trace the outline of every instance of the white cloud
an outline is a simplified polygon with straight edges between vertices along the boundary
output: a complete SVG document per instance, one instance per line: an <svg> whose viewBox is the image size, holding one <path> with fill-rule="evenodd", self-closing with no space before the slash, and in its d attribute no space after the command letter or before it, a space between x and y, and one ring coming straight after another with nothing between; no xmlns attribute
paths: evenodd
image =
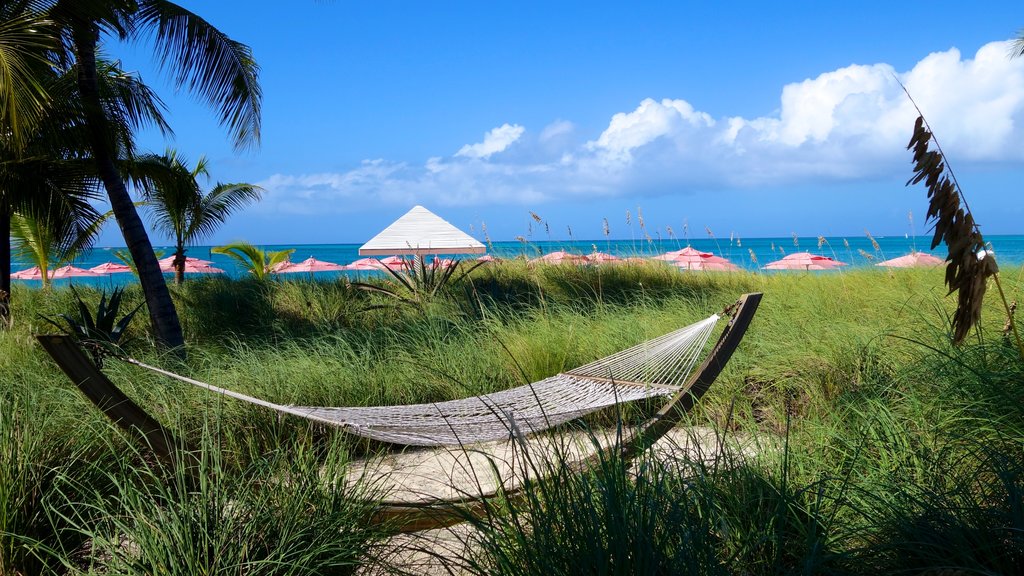
<svg viewBox="0 0 1024 576"><path fill-rule="evenodd" d="M485 134L483 142L464 146L457 152L455 156L473 158L486 159L495 154L505 150L519 139L525 131L524 127L517 125L505 124L493 129Z"/></svg>
<svg viewBox="0 0 1024 576"><path fill-rule="evenodd" d="M572 122L562 120L558 120L548 125L540 132L539 139L542 142L547 142L570 134L574 131L575 127Z"/></svg>
<svg viewBox="0 0 1024 576"><path fill-rule="evenodd" d="M422 166L375 159L343 174L275 175L261 184L270 191L266 209L289 211L351 210L362 204L423 202L442 205L465 205L501 202L535 204L547 199L601 195L660 193L741 186L752 187L907 175L910 158L905 148L916 112L899 85L902 81L926 115L948 155L959 168L974 162L1022 164L1024 155L1024 59L1010 59L1008 42L995 42L982 47L973 58L963 58L956 48L926 56L909 71L897 72L889 64L851 65L782 87L776 114L756 118L728 117L716 119L682 99L644 100L632 111L613 114L606 128L586 143L573 138L576 128L570 121L558 120L542 128L535 139L524 138L525 127L507 123L486 133L482 142L463 146L454 156L429 158ZM515 153L504 153L515 143Z"/></svg>

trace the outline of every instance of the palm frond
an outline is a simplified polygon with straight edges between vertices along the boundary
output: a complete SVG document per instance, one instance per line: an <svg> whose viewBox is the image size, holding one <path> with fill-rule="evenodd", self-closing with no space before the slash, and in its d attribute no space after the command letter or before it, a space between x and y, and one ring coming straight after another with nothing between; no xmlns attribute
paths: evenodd
<svg viewBox="0 0 1024 576"><path fill-rule="evenodd" d="M166 69L172 67L171 76L177 87L186 87L218 111L220 123L231 131L236 150L258 145L261 133L261 105L262 95L258 80L259 68L249 47L233 40L199 16L171 2L164 0L140 0L135 21L139 27L137 32L149 31L153 32L161 66Z"/></svg>
<svg viewBox="0 0 1024 576"><path fill-rule="evenodd" d="M52 23L40 14L21 6L24 11L0 21L0 130L9 135L17 147L23 145L39 120L49 102L49 98L40 79L40 71L49 68L48 54L58 45L56 33Z"/></svg>
<svg viewBox="0 0 1024 576"><path fill-rule="evenodd" d="M191 217L185 236L192 241L196 241L212 233L229 218L231 214L249 204L260 200L264 191L261 187L255 185L243 183L235 184L218 184L213 190L202 196Z"/></svg>

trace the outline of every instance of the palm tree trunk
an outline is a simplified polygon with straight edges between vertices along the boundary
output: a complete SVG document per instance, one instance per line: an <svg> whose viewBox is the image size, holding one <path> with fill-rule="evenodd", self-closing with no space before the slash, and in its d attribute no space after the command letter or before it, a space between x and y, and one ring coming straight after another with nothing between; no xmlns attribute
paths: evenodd
<svg viewBox="0 0 1024 576"><path fill-rule="evenodd" d="M184 273L186 258L183 247L179 244L176 250L173 261L173 267L175 271L175 284L179 286L183 284L184 280Z"/></svg>
<svg viewBox="0 0 1024 576"><path fill-rule="evenodd" d="M98 29L90 22L78 22L74 28L74 40L78 61L78 85L84 108L89 131L90 143L99 174L107 192L111 207L136 267L147 305L152 326L157 340L169 347L183 350L184 342L181 326L168 289L144 226L128 192L124 181L116 167L113 145L109 136L108 122L102 106L98 89L96 62L96 45L98 41Z"/></svg>
<svg viewBox="0 0 1024 576"><path fill-rule="evenodd" d="M0 239L3 239L4 248L0 250L0 329L9 326L10 314L11 270L11 260L10 239L11 213L7 206L0 202Z"/></svg>

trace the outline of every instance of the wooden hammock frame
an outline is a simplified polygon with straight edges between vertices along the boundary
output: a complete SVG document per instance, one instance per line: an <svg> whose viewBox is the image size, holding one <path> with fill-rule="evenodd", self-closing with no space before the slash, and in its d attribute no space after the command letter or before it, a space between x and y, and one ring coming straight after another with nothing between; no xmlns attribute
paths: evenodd
<svg viewBox="0 0 1024 576"><path fill-rule="evenodd" d="M114 422L127 431L145 441L159 459L172 465L183 461L178 453L183 447L174 433L140 407L111 382L73 339L67 335L37 335L43 348L86 397ZM753 318L762 297L761 293L744 294L725 311L732 317L708 356L683 387L665 403L659 411L643 423L626 434L615 445L624 459L632 459L653 445L679 423L685 415L706 392L724 368L741 341ZM414 502L380 501L371 520L393 526L396 532L412 532L449 526L486 513L487 507L498 499L513 500L522 494L523 487L505 488L499 486L486 494L434 499ZM603 455L599 452L572 464L578 471L593 467Z"/></svg>

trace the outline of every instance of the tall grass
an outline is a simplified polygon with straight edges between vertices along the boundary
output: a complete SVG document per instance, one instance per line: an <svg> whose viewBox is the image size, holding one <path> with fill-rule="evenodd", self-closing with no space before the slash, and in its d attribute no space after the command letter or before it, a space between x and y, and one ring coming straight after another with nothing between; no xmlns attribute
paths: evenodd
<svg viewBox="0 0 1024 576"><path fill-rule="evenodd" d="M370 484L345 482L345 454L336 450L318 451L297 443L282 445L279 453L256 455L241 468L225 458L220 435L215 429L206 429L198 450L169 469L155 464L146 464L145 454L128 450L111 464L96 467L95 471L105 482L102 491L67 478L58 494L67 505L50 513L88 544L83 549L50 549L70 573L159 574L341 575L354 573L358 567L371 561L380 533L366 522L374 496Z"/></svg>
<svg viewBox="0 0 1024 576"><path fill-rule="evenodd" d="M953 567L976 573L1006 572L1019 565L1020 531L1024 364L1003 341L998 308L986 308L980 332L963 347L949 346L946 319L956 305L944 296L941 271L856 271L822 275L688 274L654 264L576 268L508 263L483 267L420 310L400 306L341 282L200 280L174 290L191 348L186 363L157 353L142 322L131 327L129 353L146 361L276 402L312 405L371 405L437 401L490 392L549 376L715 313L745 291L767 293L745 341L695 413L692 420L759 443L757 454L726 451L715 459L650 454L632 466L611 456L600 461L597 473L578 475L563 461L537 462L538 470L558 480L533 484L525 499L484 518L473 555L460 565L476 573L577 573L582 565L600 573L872 573ZM336 431L240 404L109 361L105 370L126 392L199 450L203 482L184 490L184 479L144 465L146 458L109 426L35 345L31 334L45 325L37 316L74 312L69 290L37 291L14 287L14 328L0 332L0 512L0 573L34 573L55 562L72 571L130 572L220 569L250 573L299 573L311 564L335 565L339 574L376 558L376 533L360 524L362 493L332 489L330 474L344 475L344 456L382 447L352 442ZM188 555L192 564L172 568L170 558ZM128 288L126 305L142 301L137 288ZM590 422L614 424L617 413ZM301 511L322 510L322 521Z"/></svg>

